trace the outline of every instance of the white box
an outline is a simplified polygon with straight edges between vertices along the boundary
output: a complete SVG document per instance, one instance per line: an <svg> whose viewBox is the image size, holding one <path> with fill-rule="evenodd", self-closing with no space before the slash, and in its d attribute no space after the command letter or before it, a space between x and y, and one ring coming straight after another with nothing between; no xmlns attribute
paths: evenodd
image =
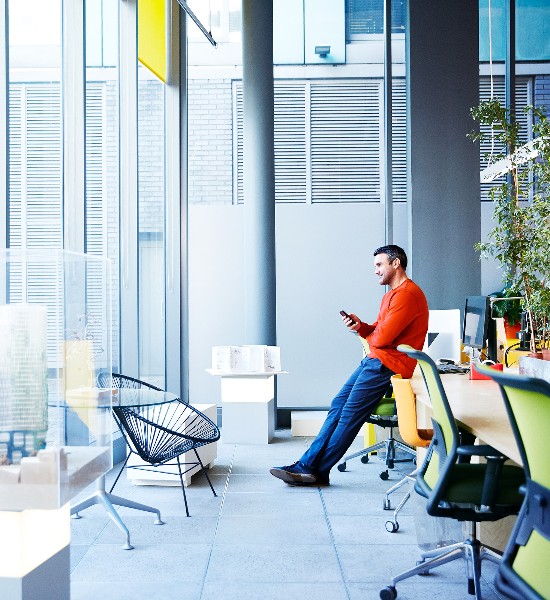
<svg viewBox="0 0 550 600"><path fill-rule="evenodd" d="M225 373L248 372L250 369L250 348L247 346L214 346L212 349L212 370Z"/></svg>
<svg viewBox="0 0 550 600"><path fill-rule="evenodd" d="M214 346L212 349L212 370L216 373L224 374L225 373L255 373L274 372L281 371L280 348L276 346L260 345L245 345L243 346Z"/></svg>

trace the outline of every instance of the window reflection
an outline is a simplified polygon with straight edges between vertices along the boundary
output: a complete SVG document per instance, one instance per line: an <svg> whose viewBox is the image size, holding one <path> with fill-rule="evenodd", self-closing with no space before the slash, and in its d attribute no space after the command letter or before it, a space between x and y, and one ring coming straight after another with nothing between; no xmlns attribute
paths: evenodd
<svg viewBox="0 0 550 600"><path fill-rule="evenodd" d="M113 317L113 370L119 371L119 278L119 203L118 152L119 148L118 131L118 66L117 61L118 25L118 9L117 0L86 0L86 47L85 62L86 68L85 119L85 169L86 177L85 198L86 208L85 235L86 253L108 257L112 260L111 279Z"/></svg>
<svg viewBox="0 0 550 600"><path fill-rule="evenodd" d="M138 71L138 203L139 210L138 223L139 297L139 364L140 378L164 388L165 378L165 329L164 298L165 248L164 244L165 194L164 161L165 155L164 99L164 84L149 71L140 65Z"/></svg>

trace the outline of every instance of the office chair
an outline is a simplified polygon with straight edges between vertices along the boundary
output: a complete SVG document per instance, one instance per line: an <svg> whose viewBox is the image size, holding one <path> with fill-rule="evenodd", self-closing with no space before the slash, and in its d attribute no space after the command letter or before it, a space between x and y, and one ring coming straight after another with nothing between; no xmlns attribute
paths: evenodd
<svg viewBox="0 0 550 600"><path fill-rule="evenodd" d="M401 436L405 442L413 447L428 447L433 436L433 429L419 429L417 423L416 398L409 379L403 379L399 374L391 377L397 411L399 430ZM404 485L415 480L416 476L420 469L417 468L386 491L383 506L384 510L392 510L389 496ZM393 520L386 521L385 527L388 532L393 533L399 531L398 514L410 497L410 490L405 495L394 511Z"/></svg>
<svg viewBox="0 0 550 600"><path fill-rule="evenodd" d="M389 436L385 439L369 446L359 451L346 456L342 460L337 467L340 472L346 471L348 461L355 458L360 457L363 464L369 463L369 454L378 452L377 451L385 448L385 463L386 469L379 474L382 480L389 480L389 469L394 469L394 462L406 462L414 460L416 453L414 448L401 442L393 437L393 429L398 426L398 421L394 397L392 388L391 387L375 409L368 418L365 423L376 425L382 428L389 428ZM396 459L396 449L401 450L410 455L411 459ZM363 358L367 355L369 350L368 343L365 339L360 338L363 348Z"/></svg>
<svg viewBox="0 0 550 600"><path fill-rule="evenodd" d="M110 490L112 492L132 453L137 455L150 466L134 466L128 467L162 472L159 467L171 465L177 465L187 516L190 517L183 478L183 474L200 465L214 496L217 496L206 470L197 451L200 447L217 441L220 437L219 428L205 415L184 401L178 399L168 403L144 406L113 406L113 414L121 432L129 448L129 452ZM97 381L101 387L129 388L137 389L146 387L159 391L163 391L156 387L134 378L118 374L100 374ZM181 462L180 456L191 451L195 452L196 462ZM182 465L186 467L182 472Z"/></svg>
<svg viewBox="0 0 550 600"><path fill-rule="evenodd" d="M364 465L369 462L369 454L385 448L385 463L386 469L379 474L382 480L389 480L389 469L393 469L396 462L401 462L412 461L416 455L415 449L408 445L394 438L393 433L393 429L398 427L398 419L392 390L391 388L365 422L376 425L383 428L389 428L389 435L385 439L359 451L344 457L342 461L337 467L339 471L344 472L347 467L347 461L361 456L361 461ZM396 449L402 450L412 456L410 459L396 459Z"/></svg>
<svg viewBox="0 0 550 600"><path fill-rule="evenodd" d="M540 600L550 598L550 469L548 458L547 436L550 425L550 384L544 380L498 372L482 366L481 370L499 384L519 450L526 476L526 483L521 490L525 496L522 508L506 547L497 574L495 584L498 591L507 597L517 600Z"/></svg>
<svg viewBox="0 0 550 600"><path fill-rule="evenodd" d="M482 546L476 537L476 524L485 521L494 521L518 512L523 501L518 488L525 483L525 474L520 467L503 464L507 458L488 445L475 446L463 443L451 411L436 365L428 355L409 346L401 345L397 349L418 361L429 393L433 411L433 436L427 456L417 475L414 491L427 499L427 514L437 517L449 517L457 520L470 522L470 536L465 541L424 552L417 566L393 578L390 585L380 591L380 599L393 600L397 597L396 583L417 574L426 574L433 569L457 559L464 558L466 562L468 582L468 593L481 600L480 574L482 561L486 559L499 563L499 556ZM486 457L487 462L473 464L469 462L472 456Z"/></svg>

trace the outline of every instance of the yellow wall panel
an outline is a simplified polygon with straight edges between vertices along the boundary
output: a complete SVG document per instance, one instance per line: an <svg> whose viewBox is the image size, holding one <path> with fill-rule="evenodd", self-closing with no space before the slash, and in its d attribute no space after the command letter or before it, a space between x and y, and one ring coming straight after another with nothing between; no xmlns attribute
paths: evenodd
<svg viewBox="0 0 550 600"><path fill-rule="evenodd" d="M166 2L169 0L138 0L138 59L144 66L150 70L165 83L167 78L167 55L166 50L167 46L166 35Z"/></svg>

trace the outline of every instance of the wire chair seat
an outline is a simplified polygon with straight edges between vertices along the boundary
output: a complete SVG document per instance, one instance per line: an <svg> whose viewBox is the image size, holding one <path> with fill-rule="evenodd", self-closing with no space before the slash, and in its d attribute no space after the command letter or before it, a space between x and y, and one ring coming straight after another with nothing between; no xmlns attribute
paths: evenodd
<svg viewBox="0 0 550 600"><path fill-rule="evenodd" d="M140 457L147 465L130 465L129 468L169 473L173 471L163 471L157 467L173 465L177 467L183 494L187 517L189 513L183 475L195 468L200 466L214 495L217 496L199 455L197 449L220 439L220 431L216 424L197 409L184 400L175 399L166 403L138 406L112 406L114 417L130 451L111 488L112 492L132 453ZM98 377L98 386L103 387L134 389L147 388L161 392L164 391L153 385L125 375L100 373ZM195 454L196 460L182 462L179 457L191 451ZM186 467L182 472L182 466Z"/></svg>
<svg viewBox="0 0 550 600"><path fill-rule="evenodd" d="M123 426L126 436L131 441L132 449L143 460L153 465L160 465L188 451L219 440L220 436L219 429L210 419L188 404L179 400L165 404L135 408L121 407L113 407L113 411Z"/></svg>

